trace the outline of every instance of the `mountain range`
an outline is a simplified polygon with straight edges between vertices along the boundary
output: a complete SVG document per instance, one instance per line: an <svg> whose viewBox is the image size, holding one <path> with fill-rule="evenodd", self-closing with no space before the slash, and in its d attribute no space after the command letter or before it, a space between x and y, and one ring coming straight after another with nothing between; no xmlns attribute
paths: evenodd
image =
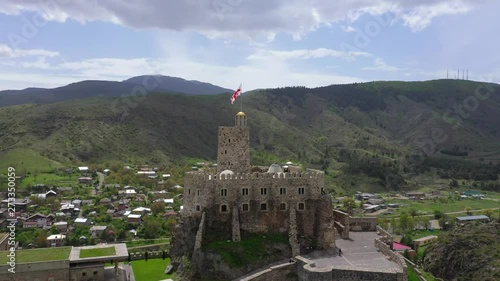
<svg viewBox="0 0 500 281"><path fill-rule="evenodd" d="M430 173L434 177L470 180L494 180L500 169L500 87L496 84L444 79L419 82L384 81L343 85L334 85L317 88L292 87L261 90L245 93L241 97L243 111L247 114L251 133L252 159L253 164L267 165L274 162L291 161L324 170L333 184L346 188L357 186L366 190L391 190L415 187L420 173ZM208 95L181 94L158 91L145 95L120 96L87 94L86 90L72 91L74 87L88 84L90 88L96 89L105 84L130 89L131 85L138 85L142 78L135 77L135 82L82 82L59 88L58 98L72 96L70 100L42 104L33 102L0 108L0 157L6 165L20 158L17 154L21 151L61 164L106 163L117 161L128 163L175 164L190 158L216 160L217 126L232 126L235 114L240 110L240 102L232 106L229 102L230 93L209 95L210 90L200 91ZM228 92L229 90L210 85L214 91ZM36 95L38 89L31 89L31 95ZM100 93L105 90L93 90Z"/></svg>
<svg viewBox="0 0 500 281"><path fill-rule="evenodd" d="M192 80L191 81L176 77L157 75L144 75L131 78L120 82L112 81L95 81L93 80L83 81L52 89L36 88L28 88L21 90L10 90L0 91L0 106L5 106L29 103L47 103L58 102L66 100L96 97L111 97L135 95L152 92L162 92L181 93L193 95L201 95L218 94L231 91L231 90L203 82Z"/></svg>

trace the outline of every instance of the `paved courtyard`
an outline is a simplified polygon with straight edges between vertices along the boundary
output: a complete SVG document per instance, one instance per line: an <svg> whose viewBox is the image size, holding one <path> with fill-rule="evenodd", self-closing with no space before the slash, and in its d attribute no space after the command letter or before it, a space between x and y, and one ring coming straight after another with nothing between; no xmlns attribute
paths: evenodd
<svg viewBox="0 0 500 281"><path fill-rule="evenodd" d="M390 261L385 255L380 252L378 252L374 245L374 239L379 237L376 232L349 232L350 240L344 240L342 239L336 240L337 247L341 249L343 256L339 256L337 252L331 251L327 252L323 251L316 251L304 256L315 261L317 268L325 267L332 265L352 266L361 267L372 269L381 269L385 270L390 269L398 269L398 265L394 262Z"/></svg>

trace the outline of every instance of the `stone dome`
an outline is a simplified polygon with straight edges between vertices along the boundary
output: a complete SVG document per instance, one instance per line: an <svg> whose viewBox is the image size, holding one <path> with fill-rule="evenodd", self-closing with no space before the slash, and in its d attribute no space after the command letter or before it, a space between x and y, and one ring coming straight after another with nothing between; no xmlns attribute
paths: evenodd
<svg viewBox="0 0 500 281"><path fill-rule="evenodd" d="M220 176L229 175L233 175L234 173L233 171L229 170L225 170L221 172L220 175Z"/></svg>
<svg viewBox="0 0 500 281"><path fill-rule="evenodd" d="M267 172L268 173L283 173L283 169L282 168L279 164L275 163L274 163L272 164L271 164Z"/></svg>

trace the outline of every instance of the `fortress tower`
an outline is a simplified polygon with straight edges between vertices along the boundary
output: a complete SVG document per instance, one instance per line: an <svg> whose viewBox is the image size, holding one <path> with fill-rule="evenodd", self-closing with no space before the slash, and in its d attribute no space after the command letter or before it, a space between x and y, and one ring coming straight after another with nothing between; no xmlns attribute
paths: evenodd
<svg viewBox="0 0 500 281"><path fill-rule="evenodd" d="M328 249L335 248L335 236L331 196L323 194L324 182L324 172L310 169L303 170L299 165L283 169L278 163L273 163L269 166L250 166L250 145L249 130L246 113L238 112L235 117L235 127L218 127L218 168L186 172L183 199L183 208L180 214L180 222L173 237L172 257L191 256L199 271L203 271L203 245L213 241L240 241L256 234L262 235L279 233L288 236L292 256L296 256L307 248Z"/></svg>
<svg viewBox="0 0 500 281"><path fill-rule="evenodd" d="M235 127L219 127L218 136L218 173L219 173L225 170L230 170L236 173L250 173L250 152L249 129L247 126L247 118L244 112L238 112L235 117Z"/></svg>

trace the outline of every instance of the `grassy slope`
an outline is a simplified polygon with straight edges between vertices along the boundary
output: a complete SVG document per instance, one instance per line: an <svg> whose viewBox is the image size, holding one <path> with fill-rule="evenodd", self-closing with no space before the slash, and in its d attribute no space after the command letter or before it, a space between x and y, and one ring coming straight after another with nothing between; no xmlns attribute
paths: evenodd
<svg viewBox="0 0 500 281"><path fill-rule="evenodd" d="M32 171L37 170L41 172L49 172L56 168L62 167L62 164L42 156L38 152L28 149L17 148L17 149L8 150L6 153L0 154L1 161L0 162L0 171L7 171L8 167L20 168L28 171Z"/></svg>

